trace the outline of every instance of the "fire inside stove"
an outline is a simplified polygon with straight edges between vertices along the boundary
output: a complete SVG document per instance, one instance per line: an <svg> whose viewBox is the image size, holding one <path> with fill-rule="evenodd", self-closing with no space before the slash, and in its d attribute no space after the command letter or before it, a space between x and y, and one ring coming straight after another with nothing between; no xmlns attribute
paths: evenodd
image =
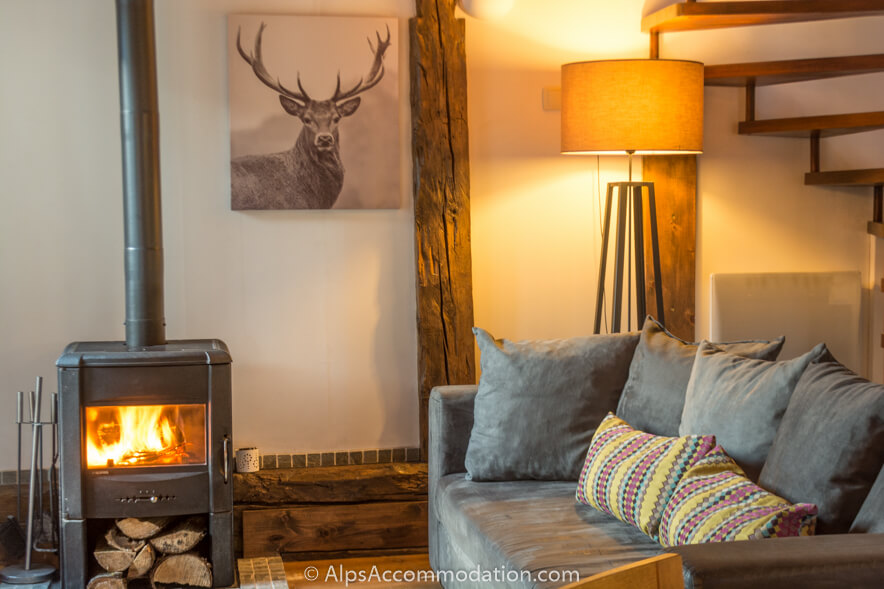
<svg viewBox="0 0 884 589"><path fill-rule="evenodd" d="M206 464L206 406L199 404L181 405L105 406L85 407L85 420L87 464L89 469L117 467L135 467Z"/></svg>

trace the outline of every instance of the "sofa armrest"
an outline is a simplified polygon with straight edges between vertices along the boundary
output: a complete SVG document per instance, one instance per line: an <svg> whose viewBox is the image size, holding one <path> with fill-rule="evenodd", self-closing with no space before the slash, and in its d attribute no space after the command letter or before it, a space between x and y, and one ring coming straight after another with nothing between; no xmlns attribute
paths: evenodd
<svg viewBox="0 0 884 589"><path fill-rule="evenodd" d="M834 534L830 535L765 539L680 546L666 549L682 556L686 589L728 589L749 587L756 589L794 587L870 589L879 588L884 577L884 534Z"/></svg>
<svg viewBox="0 0 884 589"><path fill-rule="evenodd" d="M474 399L478 389L477 385L464 385L460 386L440 386L432 389L429 404L428 473L429 484L431 494L441 476L452 473L465 472L464 462L468 443L473 424Z"/></svg>

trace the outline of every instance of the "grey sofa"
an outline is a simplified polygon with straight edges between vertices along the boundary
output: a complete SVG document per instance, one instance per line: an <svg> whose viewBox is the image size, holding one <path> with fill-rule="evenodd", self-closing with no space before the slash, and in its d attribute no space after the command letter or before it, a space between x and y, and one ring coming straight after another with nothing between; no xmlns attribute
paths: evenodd
<svg viewBox="0 0 884 589"><path fill-rule="evenodd" d="M694 545L666 549L633 527L575 501L575 481L530 481L474 482L466 478L465 458L472 427L476 386L452 386L433 389L429 409L429 546L431 566L442 573L445 588L559 587L574 579L556 573L575 570L582 578L670 550L681 554L686 588L781 587L884 588L884 498L884 474L878 476L848 534L840 534ZM485 571L482 577L473 571Z"/></svg>

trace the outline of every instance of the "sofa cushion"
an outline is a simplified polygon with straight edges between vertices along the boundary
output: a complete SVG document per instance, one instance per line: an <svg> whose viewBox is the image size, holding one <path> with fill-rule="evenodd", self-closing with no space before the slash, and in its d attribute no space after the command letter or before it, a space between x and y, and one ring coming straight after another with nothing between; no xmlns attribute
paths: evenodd
<svg viewBox="0 0 884 589"><path fill-rule="evenodd" d="M778 537L790 537L813 534L817 511L816 505L804 503L794 505L752 483L719 445L702 458L685 474L663 512L658 541L665 546Z"/></svg>
<svg viewBox="0 0 884 589"><path fill-rule="evenodd" d="M658 435L678 436L686 392L698 344L686 342L669 333L661 324L649 316L645 321L629 371L629 375L615 413L637 429ZM715 343L717 347L742 356L767 360L775 360L783 346L784 337L770 341L764 340L723 343Z"/></svg>
<svg viewBox="0 0 884 589"><path fill-rule="evenodd" d="M478 483L466 480L463 475L453 474L442 477L434 495L436 512L447 542L457 547L459 566L481 565L483 571L498 567L519 571L577 571L582 578L662 553L662 547L637 529L621 522L611 516L574 501L574 482L515 481ZM557 587L563 584L536 579L531 583L481 583L477 587Z"/></svg>
<svg viewBox="0 0 884 589"><path fill-rule="evenodd" d="M726 352L705 341L699 346L685 398L685 403L679 430L680 435L699 434L714 434L719 443L753 481L757 480L797 382L809 364L827 351L822 343L809 352L793 360L778 362L747 358Z"/></svg>
<svg viewBox="0 0 884 589"><path fill-rule="evenodd" d="M639 337L638 333L592 336L558 340L515 342L495 339L483 329L474 328L481 355L480 362L482 371L474 407L474 421L465 459L466 470L472 480L508 480L527 479L576 481L594 430L605 415L614 409L627 377L630 363Z"/></svg>
<svg viewBox="0 0 884 589"><path fill-rule="evenodd" d="M807 501L819 506L818 533L843 533L848 531L884 462L884 386L870 383L836 361L811 364L800 379L792 396L759 479L761 486L791 501Z"/></svg>
<svg viewBox="0 0 884 589"><path fill-rule="evenodd" d="M612 515L618 519L635 526L651 537L656 537L664 508L684 473L715 445L715 437L709 436L663 437L645 433L634 429L613 414L609 414L600 424L590 445L577 487L577 500Z"/></svg>
<svg viewBox="0 0 884 589"><path fill-rule="evenodd" d="M884 533L884 468L882 468L877 478L854 521L849 531L853 533L873 533L877 534Z"/></svg>

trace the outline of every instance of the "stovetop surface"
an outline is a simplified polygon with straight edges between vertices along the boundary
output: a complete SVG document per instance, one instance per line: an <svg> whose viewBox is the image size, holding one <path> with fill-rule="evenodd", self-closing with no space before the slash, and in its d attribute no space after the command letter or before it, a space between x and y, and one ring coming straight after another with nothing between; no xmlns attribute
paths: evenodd
<svg viewBox="0 0 884 589"><path fill-rule="evenodd" d="M83 366L178 365L185 364L230 364L231 357L226 344L219 339L205 339L203 340L173 340L165 344L134 349L130 349L124 341L106 341L74 342L68 345L55 364L61 368L73 368Z"/></svg>

